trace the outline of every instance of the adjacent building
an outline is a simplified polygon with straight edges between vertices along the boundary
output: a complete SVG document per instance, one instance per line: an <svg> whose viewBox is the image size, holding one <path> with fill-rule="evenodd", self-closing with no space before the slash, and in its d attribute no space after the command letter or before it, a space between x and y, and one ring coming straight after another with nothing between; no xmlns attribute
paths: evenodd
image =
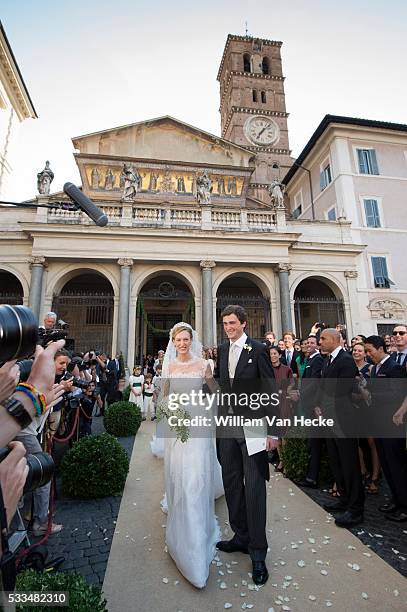
<svg viewBox="0 0 407 612"><path fill-rule="evenodd" d="M289 209L294 219L324 219L336 224L346 219L351 222L351 233L353 242L367 246L357 258L357 278L358 317L353 324L360 332L366 334L390 332L395 323L406 321L407 272L403 256L407 239L407 125L363 119L326 115L283 180L287 187Z"/></svg>

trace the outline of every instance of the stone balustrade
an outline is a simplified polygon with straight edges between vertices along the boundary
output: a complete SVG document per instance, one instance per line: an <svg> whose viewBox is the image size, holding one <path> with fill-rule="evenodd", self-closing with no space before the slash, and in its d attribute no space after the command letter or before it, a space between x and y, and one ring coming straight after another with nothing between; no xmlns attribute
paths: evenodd
<svg viewBox="0 0 407 612"><path fill-rule="evenodd" d="M272 211L248 210L244 208L234 209L207 207L178 207L162 205L158 206L148 206L140 204L133 204L121 203L117 205L100 205L100 207L108 217L110 226L124 226L177 228L216 229L234 231L249 231L264 232L277 230L276 214ZM47 223L61 223L91 225L92 221L83 212L59 209L49 209L46 217Z"/></svg>

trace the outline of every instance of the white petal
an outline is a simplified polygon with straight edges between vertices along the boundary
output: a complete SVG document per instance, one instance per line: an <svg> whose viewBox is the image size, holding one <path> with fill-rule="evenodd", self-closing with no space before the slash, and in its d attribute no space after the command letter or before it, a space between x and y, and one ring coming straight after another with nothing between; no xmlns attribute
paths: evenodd
<svg viewBox="0 0 407 612"><path fill-rule="evenodd" d="M315 544L315 538L308 538L308 542L312 544Z"/></svg>
<svg viewBox="0 0 407 612"><path fill-rule="evenodd" d="M361 596L362 596L363 599L367 600L368 598L368 594L366 592L362 592Z"/></svg>
<svg viewBox="0 0 407 612"><path fill-rule="evenodd" d="M301 567L305 567L305 561L303 560L299 560L297 563L298 566Z"/></svg>
<svg viewBox="0 0 407 612"><path fill-rule="evenodd" d="M331 607L333 605L331 601L327 600L329 601L326 601L326 607Z"/></svg>
<svg viewBox="0 0 407 612"><path fill-rule="evenodd" d="M224 605L224 609L228 609L232 608L232 604L230 603L225 603Z"/></svg>
<svg viewBox="0 0 407 612"><path fill-rule="evenodd" d="M162 577L162 581L164 584L168 584L169 580L168 578L164 577L163 579Z"/></svg>
<svg viewBox="0 0 407 612"><path fill-rule="evenodd" d="M320 571L321 574L325 576L329 574L328 573L327 570L323 569Z"/></svg>
<svg viewBox="0 0 407 612"><path fill-rule="evenodd" d="M399 592L398 589L394 589L393 592L394 596L397 597L399 596Z"/></svg>
<svg viewBox="0 0 407 612"><path fill-rule="evenodd" d="M365 552L363 552L363 555L367 557L371 557L371 553Z"/></svg>
<svg viewBox="0 0 407 612"><path fill-rule="evenodd" d="M316 601L316 596L313 595L309 595L308 599L312 601Z"/></svg>
<svg viewBox="0 0 407 612"><path fill-rule="evenodd" d="M225 582L221 582L219 586L220 586L221 589L227 589L227 586Z"/></svg>

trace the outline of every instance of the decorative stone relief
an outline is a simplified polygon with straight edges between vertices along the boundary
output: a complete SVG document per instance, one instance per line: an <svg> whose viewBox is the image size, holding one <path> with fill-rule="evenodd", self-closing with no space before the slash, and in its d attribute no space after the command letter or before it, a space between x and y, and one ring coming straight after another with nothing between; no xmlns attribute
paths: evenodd
<svg viewBox="0 0 407 612"><path fill-rule="evenodd" d="M401 300L389 299L378 298L374 298L369 302L368 309L373 319L385 318L390 319L404 319L406 314L406 306Z"/></svg>
<svg viewBox="0 0 407 612"><path fill-rule="evenodd" d="M133 259L129 258L119 258L117 261L118 265L122 267L130 267L134 264Z"/></svg>
<svg viewBox="0 0 407 612"><path fill-rule="evenodd" d="M215 267L216 267L216 263L212 260L202 260L200 263L200 267L203 269L211 269Z"/></svg>

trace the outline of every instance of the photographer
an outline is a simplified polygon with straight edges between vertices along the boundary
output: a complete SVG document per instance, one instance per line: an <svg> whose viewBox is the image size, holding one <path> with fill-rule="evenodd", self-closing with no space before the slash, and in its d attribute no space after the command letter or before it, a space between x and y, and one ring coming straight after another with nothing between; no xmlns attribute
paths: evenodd
<svg viewBox="0 0 407 612"><path fill-rule="evenodd" d="M43 322L44 323L43 328L46 330L52 330L55 328L57 319L57 314L54 312L48 312L45 316Z"/></svg>
<svg viewBox="0 0 407 612"><path fill-rule="evenodd" d="M94 407L96 399L96 386L94 382L90 382L88 387L84 391L84 395L81 400L81 404L79 437L91 435L92 417Z"/></svg>
<svg viewBox="0 0 407 612"><path fill-rule="evenodd" d="M49 436L52 437L58 428L60 416L60 409L64 403L64 399L60 395L67 392L72 386L72 381L62 381L61 379L70 360L68 352L61 348L55 352L54 360L55 368L55 381L53 387L55 393L57 397L47 405L47 410L42 414L33 418L32 422L16 436L16 440L20 441L24 446L28 454L35 454L43 451L39 441L38 437L42 432L48 418L49 426ZM51 482L34 490L33 495L34 505L33 520L33 534L36 536L44 535L48 529L48 513ZM62 525L52 523L50 530L51 535L62 530ZM52 408L55 410L51 413Z"/></svg>

